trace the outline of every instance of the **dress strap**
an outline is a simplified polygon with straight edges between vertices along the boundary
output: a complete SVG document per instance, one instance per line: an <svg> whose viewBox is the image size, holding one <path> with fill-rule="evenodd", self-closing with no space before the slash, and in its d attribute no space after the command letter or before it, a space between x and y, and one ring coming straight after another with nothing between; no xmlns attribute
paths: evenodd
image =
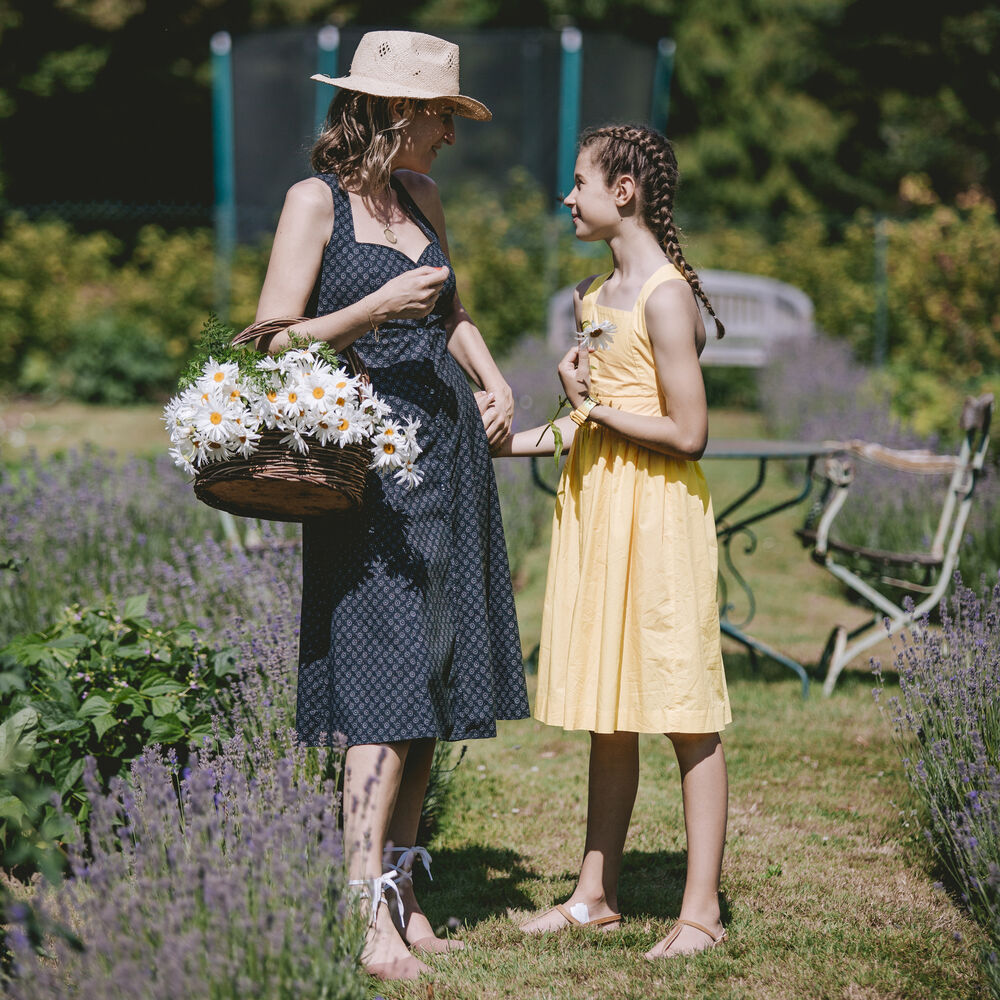
<svg viewBox="0 0 1000 1000"><path fill-rule="evenodd" d="M398 178L390 175L390 184L397 193L403 207L424 233L430 242L440 244L440 239L437 232L405 186Z"/></svg>
<svg viewBox="0 0 1000 1000"><path fill-rule="evenodd" d="M686 280L684 276L672 262L667 261L648 278L641 288L633 308L633 318L638 325L644 321L644 310L646 302L652 292L662 283L672 280Z"/></svg>
<svg viewBox="0 0 1000 1000"><path fill-rule="evenodd" d="M596 302L600 289L613 272L613 269L603 274L595 276L581 300L581 322L596 322L595 316Z"/></svg>

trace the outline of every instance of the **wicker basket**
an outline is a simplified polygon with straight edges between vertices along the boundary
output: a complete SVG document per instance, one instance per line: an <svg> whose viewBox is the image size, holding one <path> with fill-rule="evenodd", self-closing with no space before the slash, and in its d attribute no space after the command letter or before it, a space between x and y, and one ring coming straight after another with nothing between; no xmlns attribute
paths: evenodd
<svg viewBox="0 0 1000 1000"><path fill-rule="evenodd" d="M302 455L281 444L282 431L268 431L263 434L257 451L248 458L236 458L206 465L197 471L193 487L197 498L211 507L244 517L299 522L361 506L370 459L370 451L364 444L323 446L311 441L307 455ZM245 343L264 335L277 333L306 319L293 317L258 322L233 337L233 344ZM337 351L341 361L351 373L367 378L366 368L352 347Z"/></svg>

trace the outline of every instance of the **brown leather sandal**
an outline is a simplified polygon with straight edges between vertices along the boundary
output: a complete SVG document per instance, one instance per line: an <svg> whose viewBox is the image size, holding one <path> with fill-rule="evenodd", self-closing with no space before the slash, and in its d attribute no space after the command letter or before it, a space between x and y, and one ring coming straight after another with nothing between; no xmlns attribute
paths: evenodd
<svg viewBox="0 0 1000 1000"><path fill-rule="evenodd" d="M711 930L696 922L678 918L666 937L660 944L661 952L657 955L651 955L648 951L644 956L647 961L657 961L663 958L686 957L697 954L701 951L709 950L723 943L727 938L727 932L724 928L719 935L715 935ZM684 926L690 926L704 934L713 942L705 948L694 952L686 952L673 956L665 955L671 945L678 937Z"/></svg>
<svg viewBox="0 0 1000 1000"><path fill-rule="evenodd" d="M525 931L525 933L551 933L560 931L570 926L584 926L597 927L620 921L622 917L620 913L609 914L601 917L590 918L586 904L579 903L569 907L563 904L557 904L538 916L543 916L554 911L559 913L566 922L566 926L554 928L548 931Z"/></svg>

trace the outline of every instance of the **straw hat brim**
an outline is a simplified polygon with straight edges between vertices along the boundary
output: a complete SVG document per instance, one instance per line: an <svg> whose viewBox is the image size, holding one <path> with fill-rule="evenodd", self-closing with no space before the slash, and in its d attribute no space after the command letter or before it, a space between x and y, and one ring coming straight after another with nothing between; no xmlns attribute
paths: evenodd
<svg viewBox="0 0 1000 1000"><path fill-rule="evenodd" d="M428 100L446 99L454 103L456 115L480 121L488 121L492 119L492 114L486 106L473 98L462 95L443 94L438 91L423 91L413 87L403 87L372 77L353 75L337 78L333 78L323 74L313 74L310 79L345 89L383 97Z"/></svg>

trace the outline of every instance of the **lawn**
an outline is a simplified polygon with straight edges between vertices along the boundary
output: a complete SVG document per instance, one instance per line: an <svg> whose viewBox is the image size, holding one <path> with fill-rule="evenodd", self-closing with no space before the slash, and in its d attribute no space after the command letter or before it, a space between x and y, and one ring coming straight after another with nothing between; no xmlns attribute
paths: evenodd
<svg viewBox="0 0 1000 1000"><path fill-rule="evenodd" d="M433 959L434 981L372 985L383 998L482 1000L503 997L573 1000L662 997L903 1000L983 997L986 989L976 962L984 937L951 897L933 887L938 879L887 722L876 706L865 662L844 674L833 697L802 700L798 679L781 666L763 663L755 673L741 647L725 643L734 722L724 735L731 780L730 829L723 879L723 914L731 940L712 954L650 965L641 954L663 935L679 908L684 875L684 840L677 767L666 739L643 736L640 790L626 851L621 893L624 927L604 935L580 930L526 940L517 930L518 920L567 896L582 852L588 738L526 721L501 724L498 740L473 742L452 781L450 797L432 842L435 882L417 872L418 889L428 914L439 927L456 918L467 946L464 953ZM761 524L757 551L741 561L759 599L753 634L809 664L815 664L832 624L856 624L865 612L846 602L830 577L810 561L791 533L803 514L796 509ZM0 406L0 455L9 461L33 447L44 453L94 440L124 452L153 452L165 447L157 408L113 409L8 402ZM537 643L547 553L544 540L523 560L517 601L525 652ZM705 462L717 510L746 487L756 471L749 463ZM764 433L755 413L713 412L712 432L720 437L753 437ZM787 484L777 475L763 499L786 492Z"/></svg>

